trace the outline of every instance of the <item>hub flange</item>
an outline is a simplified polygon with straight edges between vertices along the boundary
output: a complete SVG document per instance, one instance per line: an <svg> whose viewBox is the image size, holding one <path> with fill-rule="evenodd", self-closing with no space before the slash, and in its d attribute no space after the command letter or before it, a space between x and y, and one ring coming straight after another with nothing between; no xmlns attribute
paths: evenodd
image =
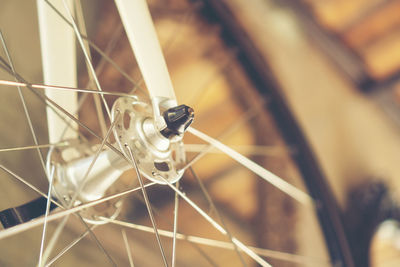
<svg viewBox="0 0 400 267"><path fill-rule="evenodd" d="M182 138L168 138L164 136L156 126L153 116L153 111L151 105L133 98L121 97L115 101L112 110L112 118L115 119L118 112L121 114L117 119L116 125L114 129L115 138L120 147L130 159L126 146L128 146L136 160L141 174L152 181L158 183L165 184L165 182L160 176L169 182L174 183L182 177L184 171L181 170L185 162L185 154L184 152Z"/></svg>

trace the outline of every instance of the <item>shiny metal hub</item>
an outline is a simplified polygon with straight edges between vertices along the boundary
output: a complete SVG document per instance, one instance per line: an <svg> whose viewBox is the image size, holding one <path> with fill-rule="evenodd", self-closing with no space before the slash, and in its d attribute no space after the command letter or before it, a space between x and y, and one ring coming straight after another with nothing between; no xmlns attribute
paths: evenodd
<svg viewBox="0 0 400 267"><path fill-rule="evenodd" d="M165 184L165 180L171 183L175 183L183 176L185 160L185 153L182 138L184 132L193 120L193 110L189 107L182 105L163 110L160 104L162 115L155 118L153 107L135 97L121 97L115 101L111 113L114 124L113 132L116 143L114 145L125 154L126 159L106 147L100 152L95 160L99 145L91 145L75 140L70 141L70 145L65 147L55 147L49 150L47 161L47 170L50 175L54 167L53 190L53 195L60 200L65 207L73 206L82 203L99 199L104 196L123 191L124 184L116 182L123 172L133 167L128 147L136 161L139 171L144 177L156 183ZM108 203L99 208L91 208L81 213L86 220L92 223L102 223L95 218L99 215L110 217L117 216L121 203L116 200Z"/></svg>
<svg viewBox="0 0 400 267"><path fill-rule="evenodd" d="M125 146L129 146L137 162L141 174L145 177L157 183L165 184L165 182L160 176L169 182L174 183L182 177L184 171L182 169L185 162L185 154L181 135L175 135L168 138L163 135L155 122L153 118L153 111L151 105L133 98L121 97L113 104L112 115L114 120L118 111L122 115L118 117L114 131L116 140L129 159L129 154ZM165 124L164 129L168 126Z"/></svg>

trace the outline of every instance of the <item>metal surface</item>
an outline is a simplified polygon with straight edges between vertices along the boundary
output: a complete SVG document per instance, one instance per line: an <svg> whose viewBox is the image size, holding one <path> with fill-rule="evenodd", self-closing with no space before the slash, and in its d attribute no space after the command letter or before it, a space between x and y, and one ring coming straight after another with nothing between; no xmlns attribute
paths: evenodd
<svg viewBox="0 0 400 267"><path fill-rule="evenodd" d="M185 155L183 147L183 142L180 140L172 142L161 134L158 130L153 118L153 113L151 105L133 98L120 98L115 101L112 111L113 116L119 110L122 115L117 121L114 131L115 136L120 147L124 148L125 144L130 147L139 167L141 174L152 181L163 184L165 182L159 176L163 177L173 184L182 177L184 171L180 170L185 162Z"/></svg>

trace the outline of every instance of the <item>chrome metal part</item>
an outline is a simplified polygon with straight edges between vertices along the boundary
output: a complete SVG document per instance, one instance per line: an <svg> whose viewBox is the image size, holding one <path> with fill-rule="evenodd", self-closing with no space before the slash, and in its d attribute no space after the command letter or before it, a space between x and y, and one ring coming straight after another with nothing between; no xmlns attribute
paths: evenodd
<svg viewBox="0 0 400 267"><path fill-rule="evenodd" d="M155 121L153 116L154 112L151 104L146 103L134 98L121 97L115 101L112 111L112 117L114 118L118 109L121 114L114 129L115 138L120 146L124 151L127 156L128 154L125 145L129 146L137 162L140 172L143 176L157 183L166 184L160 176L173 184L182 177L183 173L182 167L185 161L185 155L183 145L181 138L172 141L161 134L159 126L160 122Z"/></svg>
<svg viewBox="0 0 400 267"><path fill-rule="evenodd" d="M193 118L193 110L185 106L170 106L174 103L165 100L163 105L159 104L157 113L169 114L171 118L166 121L163 116L154 117L154 108L152 104L143 102L135 97L120 97L115 101L111 113L113 123L108 133L114 132L116 143L127 158L121 157L111 150L99 145L91 145L75 140L69 141L69 146L53 147L49 150L46 167L48 172L54 168L53 195L59 199L64 206L68 207L98 199L106 195L118 192L122 190L123 183L116 182L123 172L131 168L133 163L129 161L130 157L128 150L136 160L137 166L141 174L152 181L161 184L177 182L182 176L184 171L185 157L184 147L182 142L183 132L178 130L187 128ZM81 215L88 221L92 223L101 223L96 219L99 215L114 218L118 213L120 203L116 201L103 206L101 210L92 208L82 211ZM174 131L169 137L161 132L168 127ZM182 128L177 124L182 121ZM170 128L173 121L174 128ZM188 116L184 116L187 112Z"/></svg>
<svg viewBox="0 0 400 267"><path fill-rule="evenodd" d="M122 173L131 167L129 163L110 150L105 150L100 153L87 176L85 175L94 158L94 153L96 150L96 146L90 146L87 144L81 143L77 140L70 141L70 146L64 147L57 147L51 148L48 154L46 166L48 171L54 167L53 195L57 197L65 207L71 206L71 201L76 193L79 192L74 204L75 205L99 199L105 195L116 193L122 190L122 185L114 182L122 175ZM119 211L120 205L119 201L114 201L100 207L86 209L81 212L82 217L91 223L104 223L96 218L100 213L103 216L115 217Z"/></svg>

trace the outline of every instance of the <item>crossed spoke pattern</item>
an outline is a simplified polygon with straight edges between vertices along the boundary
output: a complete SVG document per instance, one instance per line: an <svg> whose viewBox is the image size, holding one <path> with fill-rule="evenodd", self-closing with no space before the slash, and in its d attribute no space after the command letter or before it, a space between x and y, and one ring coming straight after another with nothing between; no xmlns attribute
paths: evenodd
<svg viewBox="0 0 400 267"><path fill-rule="evenodd" d="M135 237L128 229L133 229L153 234L159 251L158 255L165 266L179 266L180 257L185 251L180 241L191 244L195 248L199 245L222 249L234 253L236 262L243 266L258 264L262 266L271 266L268 259L272 259L309 266L331 266L329 261L316 257L309 257L251 246L240 240L230 228L231 220L226 221L224 211L219 209L219 204L212 199L212 195L207 189L207 181L198 176L191 167L217 152L226 155L246 168L261 180L271 184L308 209L313 208L314 204L312 199L307 193L266 169L254 161L252 157L273 157L280 160L291 153L291 148L284 148L280 145L257 146L253 145L230 147L225 145L220 141L235 133L240 128L247 127L252 119L262 112L263 103L249 108L216 139L194 128L190 128L188 132L207 143L185 142L187 154L196 153L182 168L187 171L181 183L186 184L186 177L191 176L195 178L197 186L194 192L199 192L209 207L209 212L198 203L199 198L189 196L189 192L182 191L179 181L175 186L163 177L159 177L164 183L163 187L169 188L173 195L173 207L170 216L172 220L172 231L164 230L158 227L159 220L165 213L161 206L161 212L152 202L153 190L161 186L143 179L135 158L129 146L119 148L112 144L112 132L118 118L119 112L112 122L108 97L136 97L134 92L143 91L143 78L135 79L112 59L111 53L117 46L122 30L121 25L109 41L104 51L91 40L77 18L69 8L65 0L61 0L69 16L65 16L48 1L44 1L73 29L83 54L89 80L85 88L48 85L27 82L14 66L6 45L6 39L0 33L3 49L6 53L6 58L0 57L0 68L12 76L14 80L0 79L1 90L18 90L25 115L33 141L33 145L0 147L0 153L36 150L42 166L43 172L48 178L47 194L43 192L13 170L2 164L0 168L11 177L47 199L46 207L44 216L16 226L0 231L0 242L34 228L42 228L37 262L38 266L50 266L61 259L90 235L106 259L108 265L116 266L120 263L115 260L112 252L103 239L96 235L97 230L109 226L89 225L81 213L89 208L98 206L116 199L131 199L129 195L141 193L147 215L151 223L150 227L121 219L99 216L97 220L121 227L119 235L125 256L124 261L134 267L137 260ZM52 194L54 170L48 171L44 154L45 149L59 147L67 147L74 144L61 138L60 142L52 144L41 143L35 131L23 92L33 94L65 121L65 128L71 128L79 133L80 138L87 143L95 141L99 144L94 151L94 157L83 177L83 181L74 193L68 205L62 205ZM128 171L129 181L129 189L105 196L97 200L85 203L77 203L76 201L99 155L106 149L111 150L130 164L133 171ZM180 219L180 214L187 211L188 206L219 232L225 241L182 233L185 227ZM236 52L233 48L223 61L222 66L214 69L204 77L201 88L187 98L189 102L198 101L209 98L209 91L223 73L227 72L236 62ZM200 5L186 7L177 21L185 22L182 27L179 22L165 42L164 51L167 57L175 56L174 46L181 41L176 33L188 31L185 25L191 21ZM75 92L80 94L80 102L79 109L73 113L67 111L42 93L43 89ZM68 221L71 214L77 217L86 229L64 247L56 251L56 245ZM107 73L110 67L130 84L129 93L103 89L100 73ZM85 110L85 102L88 95L93 96L101 134L79 119L79 114ZM199 247L199 253L205 261L214 266L218 266L217 262ZM48 225L59 220L49 238ZM83 135L79 129L71 126L71 121L90 134ZM100 54L100 60L95 66L92 53ZM50 203L54 203L59 208L50 213ZM162 17L162 11L155 8L155 13L160 12ZM104 108L107 120L103 117ZM172 245L171 254L167 253ZM211 53L205 49L204 54Z"/></svg>

